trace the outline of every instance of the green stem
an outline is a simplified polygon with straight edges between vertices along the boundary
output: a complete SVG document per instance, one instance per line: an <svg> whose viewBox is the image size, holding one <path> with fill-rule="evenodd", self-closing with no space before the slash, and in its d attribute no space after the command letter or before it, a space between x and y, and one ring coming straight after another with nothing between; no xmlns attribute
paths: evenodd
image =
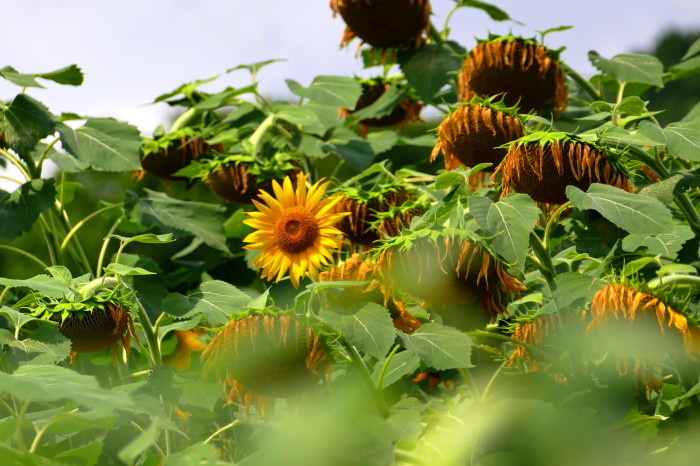
<svg viewBox="0 0 700 466"><path fill-rule="evenodd" d="M379 375L376 385L377 391L381 392L383 387L383 383L389 364L393 358L400 348L400 345L395 345L385 360Z"/></svg>
<svg viewBox="0 0 700 466"><path fill-rule="evenodd" d="M154 329L146 312L138 298L134 297L137 305L137 315L148 341L153 365L162 365L162 358L157 337L154 332Z"/></svg>
<svg viewBox="0 0 700 466"><path fill-rule="evenodd" d="M104 260L109 243L111 239L111 235L115 232L119 224L123 221L124 217L120 217L111 227L103 241L102 247L101 247L96 267L96 276L97 278L101 277L102 273Z"/></svg>
<svg viewBox="0 0 700 466"><path fill-rule="evenodd" d="M56 265L58 262L57 253L57 249L58 245L56 241L53 233L53 229L50 228L47 221L45 217L45 213L43 213L39 216L39 220L42 227L43 233L44 238L46 243L50 261L51 265Z"/></svg>
<svg viewBox="0 0 700 466"><path fill-rule="evenodd" d="M474 399L481 399L481 395L475 380L469 369L459 368L457 371L467 384L472 392Z"/></svg>
<svg viewBox="0 0 700 466"><path fill-rule="evenodd" d="M20 254L28 258L34 262L38 265L44 270L48 268L49 266L38 258L32 254L28 252L18 248L8 245L0 244L0 249L4 249L15 252L15 253Z"/></svg>
<svg viewBox="0 0 700 466"><path fill-rule="evenodd" d="M538 258L541 266L541 270L545 278L552 288L554 285L554 278L556 274L551 257L545 246L537 235L533 231L530 234L530 244L536 257Z"/></svg>
<svg viewBox="0 0 700 466"><path fill-rule="evenodd" d="M30 181L32 178L28 171L28 169L22 164L20 160L10 153L4 149L0 149L0 155L3 156L9 160L11 164L17 168L27 181Z"/></svg>
<svg viewBox="0 0 700 466"><path fill-rule="evenodd" d="M0 294L0 304L1 304L7 294L12 287L10 286L6 286Z"/></svg>
<svg viewBox="0 0 700 466"><path fill-rule="evenodd" d="M23 182L14 178L2 175L0 175L0 179L4 179L21 185Z"/></svg>
<svg viewBox="0 0 700 466"><path fill-rule="evenodd" d="M664 285L671 284L681 286L687 285L693 288L700 290L700 277L698 276L687 275L677 274L672 274L661 277L659 277L649 281L647 284L651 289L656 288Z"/></svg>
<svg viewBox="0 0 700 466"><path fill-rule="evenodd" d="M462 6L458 5L454 7L453 7L447 15L446 15L444 23L443 30L447 31L449 27L449 23L451 19L451 18L457 10L461 8L461 7Z"/></svg>
<svg viewBox="0 0 700 466"><path fill-rule="evenodd" d="M494 373L489 380L482 393L481 398L481 402L485 401L486 397L497 377L501 372L503 368L503 365L502 365L498 367L498 368Z"/></svg>
<svg viewBox="0 0 700 466"><path fill-rule="evenodd" d="M222 427L216 431L203 442L203 444L207 444L220 434L227 430L228 430L241 423L242 421L239 419L237 419L232 422Z"/></svg>
<svg viewBox="0 0 700 466"><path fill-rule="evenodd" d="M102 214L103 213L116 208L120 208L125 204L119 203L102 208L88 215L80 221L68 232L60 246L60 250L63 251L72 237L76 234L81 227L90 220Z"/></svg>
<svg viewBox="0 0 700 466"><path fill-rule="evenodd" d="M372 379L369 371L364 361L359 354L356 349L347 339L344 335L340 334L338 340L347 352L351 363L360 377L363 383L375 402L377 409L384 418L388 417L389 412L383 397L382 393L378 391Z"/></svg>
<svg viewBox="0 0 700 466"><path fill-rule="evenodd" d="M570 207L570 201L563 204L551 215L546 224L544 235L543 243L544 247L548 254L551 254L551 240L550 242L551 231L554 225L564 210Z"/></svg>
<svg viewBox="0 0 700 466"><path fill-rule="evenodd" d="M174 122L170 129L170 133L176 131L186 126L201 115L203 112L201 109L190 108L182 113Z"/></svg>
<svg viewBox="0 0 700 466"><path fill-rule="evenodd" d="M26 449L26 443L23 431L23 427L26 413L30 403L29 401L23 403L17 411L16 423L15 428L15 436L18 446L22 449Z"/></svg>
<svg viewBox="0 0 700 466"><path fill-rule="evenodd" d="M618 92L617 93L616 104L613 110L611 121L614 126L619 126L620 114L617 107L621 102L624 96L624 90L626 86L626 82L619 82Z"/></svg>
<svg viewBox="0 0 700 466"><path fill-rule="evenodd" d="M567 75L578 84L580 88L586 92L594 101L602 101L603 99L602 95L592 86L588 80L587 80L577 72L570 67L564 63L560 63L560 66L566 75Z"/></svg>
<svg viewBox="0 0 700 466"><path fill-rule="evenodd" d="M430 37L434 42L438 44L442 44L444 43L444 39L442 37L440 33L435 26L434 26L431 21L429 33Z"/></svg>
<svg viewBox="0 0 700 466"><path fill-rule="evenodd" d="M37 164L37 171L40 177L43 168L43 164L45 159L47 158L48 154L50 151L56 144L60 139L61 138L55 138L43 151ZM66 174L62 171L62 175Z"/></svg>

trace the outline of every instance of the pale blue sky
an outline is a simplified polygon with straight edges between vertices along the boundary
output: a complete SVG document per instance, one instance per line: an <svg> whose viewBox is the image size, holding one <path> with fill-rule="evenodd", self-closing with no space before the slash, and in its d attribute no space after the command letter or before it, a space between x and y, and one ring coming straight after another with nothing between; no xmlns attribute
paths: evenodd
<svg viewBox="0 0 700 466"><path fill-rule="evenodd" d="M305 84L318 74L366 75L355 57L355 45L345 50L338 47L344 26L340 18L333 19L328 0L195 0L22 0L3 4L3 51L0 66L10 65L22 72L45 72L73 63L80 65L87 76L84 85L78 88L47 83L47 90L31 90L32 95L46 103L53 113L72 112L94 116L111 116L134 123L147 133L165 120L168 110L166 105L143 106L158 95L186 82L219 74L227 68L271 58L286 58L286 62L274 64L261 73L262 91L281 97L288 92L283 79L291 78ZM452 38L468 48L474 45L474 36L483 37L489 32L534 35L534 31L562 25L575 25L574 29L549 35L546 43L552 47L568 46L562 57L576 69L585 74L593 72L586 55L592 48L605 57L646 47L666 28L673 26L684 28L700 28L700 0L588 0L584 2L561 0L490 0L523 24L493 22L481 11L466 8L455 14L452 21ZM433 0L433 22L441 29L446 14L454 4L453 0ZM246 72L235 72L208 86L212 90L243 84L247 80ZM18 87L1 81L0 99L9 100L17 93Z"/></svg>

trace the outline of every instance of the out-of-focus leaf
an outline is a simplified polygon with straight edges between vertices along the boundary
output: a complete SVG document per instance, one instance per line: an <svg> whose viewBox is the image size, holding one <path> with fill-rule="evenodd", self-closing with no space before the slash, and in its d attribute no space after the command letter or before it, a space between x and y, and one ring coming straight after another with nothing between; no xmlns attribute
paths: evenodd
<svg viewBox="0 0 700 466"><path fill-rule="evenodd" d="M3 114L5 122L5 137L8 145L24 159L28 160L37 143L45 137L54 133L54 118L43 103L25 94L19 94L6 109Z"/></svg>
<svg viewBox="0 0 700 466"><path fill-rule="evenodd" d="M149 426L141 431L136 437L119 451L118 456L125 464L133 464L138 457L155 442L159 434L159 430L157 425L155 422L151 422Z"/></svg>
<svg viewBox="0 0 700 466"><path fill-rule="evenodd" d="M230 104L231 99L239 95L255 92L257 88L257 83L240 88L228 88L223 91L213 95L208 96L197 103L194 108L202 110L211 110L219 108L227 104Z"/></svg>
<svg viewBox="0 0 700 466"><path fill-rule="evenodd" d="M458 0L457 5L463 7L469 7L479 9L487 13L490 17L492 19L496 21L505 21L511 19L507 13L494 5L484 2L476 0Z"/></svg>
<svg viewBox="0 0 700 466"><path fill-rule="evenodd" d="M669 68L668 73L664 77L666 82L688 78L697 75L700 71L700 56L696 56L675 65Z"/></svg>
<svg viewBox="0 0 700 466"><path fill-rule="evenodd" d="M63 85L79 86L83 83L84 77L81 69L77 65L73 64L55 71L37 74L36 77L50 80Z"/></svg>
<svg viewBox="0 0 700 466"><path fill-rule="evenodd" d="M691 45L687 51L681 59L682 60L686 60L700 53L700 38L697 38Z"/></svg>
<svg viewBox="0 0 700 466"><path fill-rule="evenodd" d="M289 105L285 105L277 108L276 114L278 118L282 119L290 123L301 126L306 132L319 136L321 136L325 133L326 129L320 121L317 114L309 108Z"/></svg>
<svg viewBox="0 0 700 466"><path fill-rule="evenodd" d="M650 235L638 234L631 234L624 238L622 242L622 248L627 251L633 252L637 251L640 247L646 248L648 254L659 255L675 259L678 253L681 249L684 243L695 236L691 228L684 225L677 225L675 233L667 234Z"/></svg>
<svg viewBox="0 0 700 466"><path fill-rule="evenodd" d="M374 152L369 142L360 138L348 140L330 140L328 145L326 146L328 150L336 154L352 168L360 172L364 170L370 166L374 159Z"/></svg>
<svg viewBox="0 0 700 466"><path fill-rule="evenodd" d="M382 388L385 388L396 382L407 375L417 370L420 364L420 357L414 351L402 351L394 356L388 365L382 384ZM383 364L379 363L372 375L375 382L375 384L378 380Z"/></svg>
<svg viewBox="0 0 700 466"><path fill-rule="evenodd" d="M591 209L597 211L614 224L630 233L651 234L671 234L675 232L673 219L670 211L658 200L650 197L633 194L612 186L595 183L585 193L574 186L568 186L566 192L573 206L581 210Z"/></svg>
<svg viewBox="0 0 700 466"><path fill-rule="evenodd" d="M206 466L208 465L213 466L219 463L217 455L216 449L213 445L202 442L198 442L177 453L169 455L165 460L162 466L190 466L199 465Z"/></svg>
<svg viewBox="0 0 700 466"><path fill-rule="evenodd" d="M77 159L77 164L84 170L90 169L98 171L127 171L141 168L140 157L141 138L139 130L132 125L109 118L88 118L83 126L75 129L63 123L57 122L56 126L61 136L61 142L64 149Z"/></svg>
<svg viewBox="0 0 700 466"><path fill-rule="evenodd" d="M409 83L416 91L423 101L431 103L439 90L448 83L454 73L459 72L464 60L452 50L462 49L457 43L451 42L443 44L427 44L416 50L399 51L398 59L401 69Z"/></svg>
<svg viewBox="0 0 700 466"><path fill-rule="evenodd" d="M620 54L615 56L611 59L606 59L601 56L595 51L591 51L587 54L593 66L607 75L615 78L621 82L628 82L650 84L662 88L663 86L663 65L658 58L650 55L632 54Z"/></svg>
<svg viewBox="0 0 700 466"><path fill-rule="evenodd" d="M355 346L365 353L381 360L385 357L395 338L396 332L388 310L380 305L373 303L369 303L362 306L355 306L349 309L334 308L323 312L322 317L333 327L341 332Z"/></svg>
<svg viewBox="0 0 700 466"><path fill-rule="evenodd" d="M689 173L676 173L666 179L647 186L639 192L642 195L649 196L658 199L666 205L670 205L673 201L675 196L689 189L696 188L700 188L700 176Z"/></svg>
<svg viewBox="0 0 700 466"><path fill-rule="evenodd" d="M469 208L478 224L486 235L493 237L492 244L496 252L509 263L515 265L520 270L524 270L525 260L529 247L529 235L537 221L540 211L531 198L525 194L510 194L495 203L486 197L474 196L470 197L468 201Z"/></svg>
<svg viewBox="0 0 700 466"><path fill-rule="evenodd" d="M556 288L552 294L553 301L556 303L558 309L561 310L568 308L577 308L591 301L595 293L605 285L605 282L589 275L576 272L567 272L556 276L555 281Z"/></svg>
<svg viewBox="0 0 700 466"><path fill-rule="evenodd" d="M309 87L304 87L294 80L287 79L286 82L292 92L297 95L321 104L336 107L349 108L353 109L362 92L361 86L356 79L342 76L336 76L322 75L315 78Z"/></svg>
<svg viewBox="0 0 700 466"><path fill-rule="evenodd" d="M127 193L126 200L126 208L130 218L133 222L146 225L156 223L201 238L207 245L222 251L228 252L223 227L226 220L225 208L220 205L174 199L162 193L145 189L147 198L139 198L133 193Z"/></svg>
<svg viewBox="0 0 700 466"><path fill-rule="evenodd" d="M63 451L54 456L55 459L61 462L66 462L70 464L78 464L82 466L91 466L97 464L100 455L102 451L103 445L102 441L95 440L79 447Z"/></svg>
<svg viewBox="0 0 700 466"><path fill-rule="evenodd" d="M163 311L179 319L183 319L198 315L203 314L212 325L217 326L225 324L229 319L232 313L242 312L251 298L234 286L222 281L214 280L202 283L198 291L188 296L177 293L172 293L165 298L162 303Z"/></svg>
<svg viewBox="0 0 700 466"><path fill-rule="evenodd" d="M438 370L474 367L471 362L472 338L468 335L450 327L435 323L426 323L412 334L401 334L401 338L408 349L416 353L428 364Z"/></svg>
<svg viewBox="0 0 700 466"><path fill-rule="evenodd" d="M181 94L190 99L198 87L202 85L213 81L218 79L219 75L213 77L195 81L188 83L183 84L175 89L159 96L152 103L157 103L165 101L171 98Z"/></svg>
<svg viewBox="0 0 700 466"><path fill-rule="evenodd" d="M41 213L51 207L54 203L56 192L53 179L34 179L23 184L11 194L0 190L0 238L12 240L19 236L23 233L29 231Z"/></svg>

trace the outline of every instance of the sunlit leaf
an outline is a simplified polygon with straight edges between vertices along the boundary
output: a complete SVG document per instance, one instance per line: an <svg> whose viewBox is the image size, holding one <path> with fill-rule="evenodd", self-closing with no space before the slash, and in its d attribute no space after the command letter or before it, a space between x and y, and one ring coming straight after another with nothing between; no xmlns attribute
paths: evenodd
<svg viewBox="0 0 700 466"><path fill-rule="evenodd" d="M594 51L590 51L588 55L591 62L595 67L604 73L619 80L621 82L628 82L650 84L659 87L663 87L663 66L659 59L651 55L631 54L620 54L615 56L611 59L604 58Z"/></svg>
<svg viewBox="0 0 700 466"><path fill-rule="evenodd" d="M639 234L631 234L624 238L622 242L622 248L627 251L634 252L641 248L646 248L647 254L660 255L673 259L675 259L678 253L681 249L684 243L695 236L691 228L684 225L677 225L675 233L651 235Z"/></svg>
<svg viewBox="0 0 700 466"><path fill-rule="evenodd" d="M310 86L305 88L294 80L288 79L286 82L292 92L297 95L321 104L330 106L346 108L354 108L362 92L361 86L356 79L342 76L336 76L322 75L314 78Z"/></svg>
<svg viewBox="0 0 700 466"><path fill-rule="evenodd" d="M435 323L426 323L412 334L402 334L401 338L408 349L416 353L428 364L438 370L473 367L471 360L471 354L473 341L470 336L454 328Z"/></svg>
<svg viewBox="0 0 700 466"><path fill-rule="evenodd" d="M232 313L242 312L251 298L234 286L222 281L215 280L203 282L198 291L188 296L177 293L172 293L163 300L162 307L165 312L177 318L184 319L203 314L212 325L216 326L225 324L229 320Z"/></svg>
<svg viewBox="0 0 700 466"><path fill-rule="evenodd" d="M396 382L407 375L416 371L420 364L420 357L414 351L403 351L396 354L389 363L383 379L382 388L385 388ZM375 384L378 380L383 364L377 364L376 368L373 374L372 373Z"/></svg>
<svg viewBox="0 0 700 466"><path fill-rule="evenodd" d="M662 129L648 122L642 122L639 128L639 132L651 138L666 144L669 152L672 156L683 159L694 161L700 161L700 116L694 120L682 123L672 123Z"/></svg>
<svg viewBox="0 0 700 466"><path fill-rule="evenodd" d="M591 209L597 211L614 224L630 233L653 234L671 234L675 232L673 219L670 211L658 200L650 197L633 194L612 186L595 183L585 193L574 186L568 186L566 192L573 206L581 210Z"/></svg>

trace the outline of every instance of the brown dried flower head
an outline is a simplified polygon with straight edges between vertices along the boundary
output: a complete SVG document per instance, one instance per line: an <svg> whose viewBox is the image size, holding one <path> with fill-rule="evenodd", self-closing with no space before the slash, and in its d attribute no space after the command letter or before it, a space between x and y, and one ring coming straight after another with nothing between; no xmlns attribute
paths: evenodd
<svg viewBox="0 0 700 466"><path fill-rule="evenodd" d="M373 47L384 49L402 46L409 48L417 48L421 46L428 34L430 25L431 6L429 0L330 0L330 6L335 16L339 13L347 25L341 43L341 47L356 37Z"/></svg>
<svg viewBox="0 0 700 466"><path fill-rule="evenodd" d="M532 111L540 113L550 104L555 115L566 109L568 102L568 93L565 81L565 77L558 64L546 48L531 41L509 37L496 39L478 44L469 54L458 77L458 88L460 101L469 101L475 95L487 97L504 93L505 103L509 106L519 106L523 114Z"/></svg>

